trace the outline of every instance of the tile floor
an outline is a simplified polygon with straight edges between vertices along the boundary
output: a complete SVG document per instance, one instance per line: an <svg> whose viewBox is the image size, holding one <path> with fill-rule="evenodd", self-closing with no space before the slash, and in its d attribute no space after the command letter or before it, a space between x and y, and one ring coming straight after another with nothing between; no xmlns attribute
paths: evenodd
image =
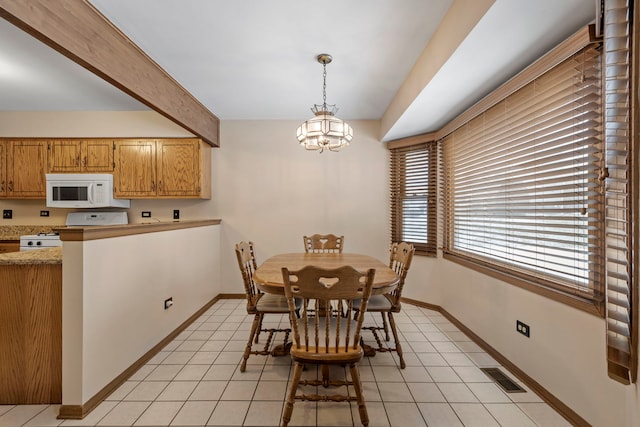
<svg viewBox="0 0 640 427"><path fill-rule="evenodd" d="M212 307L136 373L83 420L57 420L58 405L0 405L0 427L41 426L279 426L284 398L291 372L290 357L250 356L246 373L240 373L238 367L252 318L246 314L244 300L221 300ZM406 369L400 371L396 354L382 353L362 361L360 369L371 426L428 427L476 426L481 427L571 426L533 392L506 394L478 368L499 364L438 312L404 304L402 312L396 318L404 343ZM295 404L290 426L361 426L356 403L300 402ZM285 316L273 316L265 321L265 326L288 323ZM380 316L368 316L367 322L377 321ZM317 370L309 369L304 375L316 375ZM365 331L365 339L373 341L371 334ZM340 375L337 369L331 375Z"/></svg>

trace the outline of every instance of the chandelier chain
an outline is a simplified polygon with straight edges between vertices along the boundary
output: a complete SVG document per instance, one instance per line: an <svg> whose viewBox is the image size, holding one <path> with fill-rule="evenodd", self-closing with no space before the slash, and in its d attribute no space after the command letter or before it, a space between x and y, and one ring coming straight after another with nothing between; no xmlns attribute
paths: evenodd
<svg viewBox="0 0 640 427"><path fill-rule="evenodd" d="M326 97L326 74L327 76L326 69L326 63L323 63L323 110L326 111L327 111Z"/></svg>

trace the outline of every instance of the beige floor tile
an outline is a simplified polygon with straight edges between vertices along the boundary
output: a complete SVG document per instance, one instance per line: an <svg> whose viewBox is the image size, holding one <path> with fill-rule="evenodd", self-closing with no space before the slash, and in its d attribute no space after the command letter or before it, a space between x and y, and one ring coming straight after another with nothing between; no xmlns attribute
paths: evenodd
<svg viewBox="0 0 640 427"><path fill-rule="evenodd" d="M353 426L354 424L351 412L350 404L347 402L318 402L317 407L317 425L330 427L337 426ZM296 411L296 405L292 411Z"/></svg>
<svg viewBox="0 0 640 427"><path fill-rule="evenodd" d="M220 352L216 351L197 351L192 358L188 362L189 365L196 364L209 365L213 364L217 357L219 356Z"/></svg>
<svg viewBox="0 0 640 427"><path fill-rule="evenodd" d="M242 426L248 409L251 402L247 401L220 401L214 410L207 424L207 425L228 426Z"/></svg>
<svg viewBox="0 0 640 427"><path fill-rule="evenodd" d="M460 378L465 382L471 383L480 382L492 382L493 380L476 366L457 366L452 368Z"/></svg>
<svg viewBox="0 0 640 427"><path fill-rule="evenodd" d="M158 401L186 401L194 390L198 384L198 381L173 381L168 385L156 399Z"/></svg>
<svg viewBox="0 0 640 427"><path fill-rule="evenodd" d="M429 374L435 382L463 382L460 378L456 373L451 367L439 366L427 366L427 370Z"/></svg>
<svg viewBox="0 0 640 427"><path fill-rule="evenodd" d="M442 393L445 397L449 403L457 402L458 403L474 403L479 402L477 398L471 391L467 385L463 383L439 383L438 386Z"/></svg>
<svg viewBox="0 0 640 427"><path fill-rule="evenodd" d="M447 403L419 403L418 406L423 417L429 427L463 427L463 425L451 406Z"/></svg>
<svg viewBox="0 0 640 427"><path fill-rule="evenodd" d="M155 400L158 396L164 389L169 383L168 381L145 381L140 383L122 400L129 401L151 401Z"/></svg>
<svg viewBox="0 0 640 427"><path fill-rule="evenodd" d="M145 379L157 366L158 365L152 365L146 364L141 367L130 377L129 377L128 381L141 381Z"/></svg>
<svg viewBox="0 0 640 427"><path fill-rule="evenodd" d="M297 426L301 427L310 426L317 426L317 402L300 401L295 403L293 409L289 426Z"/></svg>
<svg viewBox="0 0 640 427"><path fill-rule="evenodd" d="M427 367L440 366L450 366L443 357L443 356L436 352L431 352L427 353L415 353L420 360L423 365Z"/></svg>
<svg viewBox="0 0 640 427"><path fill-rule="evenodd" d="M183 365L159 365L144 379L147 381L171 381L180 371L183 367Z"/></svg>
<svg viewBox="0 0 640 427"><path fill-rule="evenodd" d="M68 427L81 427L94 426L120 402L108 401L104 401L88 414L84 419L80 420L75 420L67 419L62 422L61 426Z"/></svg>
<svg viewBox="0 0 640 427"><path fill-rule="evenodd" d="M196 387L192 393L189 397L189 400L210 400L208 401L218 400L224 391L228 383L227 381L201 381Z"/></svg>
<svg viewBox="0 0 640 427"><path fill-rule="evenodd" d="M233 375L235 370L228 365L213 365L209 367L209 368L202 379L207 381L212 380L229 380Z"/></svg>
<svg viewBox="0 0 640 427"><path fill-rule="evenodd" d="M373 373L376 381L381 382L404 382L404 378L401 373L401 371L398 367L394 366L377 366L373 369Z"/></svg>
<svg viewBox="0 0 640 427"><path fill-rule="evenodd" d="M366 406L369 419L369 427L389 427L390 425L384 405L382 402L372 402L366 399ZM354 403L351 405L352 417L355 426L360 426L360 416L357 403Z"/></svg>
<svg viewBox="0 0 640 427"><path fill-rule="evenodd" d="M126 381L104 400L111 401L119 401L124 399L126 395L127 395L136 387L140 384L140 381ZM157 364L153 366L158 366Z"/></svg>
<svg viewBox="0 0 640 427"><path fill-rule="evenodd" d="M196 364L192 365L188 364L183 367L178 374L174 378L175 381L198 381L202 379L205 374L208 370L209 366L205 365Z"/></svg>
<svg viewBox="0 0 640 427"><path fill-rule="evenodd" d="M431 382L433 381L428 372L426 368L422 366L407 366L404 370L399 370L405 382Z"/></svg>
<svg viewBox="0 0 640 427"><path fill-rule="evenodd" d="M468 383L466 384L473 393L478 399L481 403L511 403L511 400L505 392L504 393L497 384L492 382L487 382L483 383Z"/></svg>
<svg viewBox="0 0 640 427"><path fill-rule="evenodd" d="M257 386L253 399L255 401L278 401L282 402L285 398L286 395L288 382L286 381L260 381Z"/></svg>
<svg viewBox="0 0 640 427"><path fill-rule="evenodd" d="M384 405L391 426L414 427L426 427L427 425L424 421L419 409L415 403L403 403L385 402Z"/></svg>
<svg viewBox="0 0 640 427"><path fill-rule="evenodd" d="M176 415L182 406L184 402L153 402L142 414L135 422L133 426L168 426Z"/></svg>
<svg viewBox="0 0 640 427"><path fill-rule="evenodd" d="M196 351L174 351L165 358L162 362L162 364L180 364L184 365L192 358Z"/></svg>
<svg viewBox="0 0 640 427"><path fill-rule="evenodd" d="M451 406L462 422L465 427L501 427L498 423L485 407L485 406L479 403L452 403Z"/></svg>
<svg viewBox="0 0 640 427"><path fill-rule="evenodd" d="M413 397L406 383L402 382L392 382L384 383L378 382L378 387L382 401L387 402L413 402Z"/></svg>
<svg viewBox="0 0 640 427"><path fill-rule="evenodd" d="M151 403L152 402L135 402L120 402L96 424L99 426L132 426L135 422Z"/></svg>
<svg viewBox="0 0 640 427"><path fill-rule="evenodd" d="M218 401L189 401L184 403L179 411L172 421L171 425L180 426L204 426L208 421Z"/></svg>
<svg viewBox="0 0 640 427"><path fill-rule="evenodd" d="M221 400L225 400L248 401L252 399L257 386L257 381L229 381L220 399Z"/></svg>
<svg viewBox="0 0 640 427"><path fill-rule="evenodd" d="M484 404L487 409L498 422L503 427L515 426L520 427L536 427L536 423L532 420L515 404L489 403L491 404Z"/></svg>
<svg viewBox="0 0 640 427"><path fill-rule="evenodd" d="M412 395L415 402L432 402L436 403L441 402L446 402L446 399L438 387L436 383L408 383L407 385Z"/></svg>
<svg viewBox="0 0 640 427"><path fill-rule="evenodd" d="M551 427L569 427L571 424L549 406L544 403L519 403L518 405L524 413L528 415L538 426Z"/></svg>
<svg viewBox="0 0 640 427"><path fill-rule="evenodd" d="M282 411L282 404L277 404L274 402L259 401L255 400L250 404L243 426L256 426L260 427L265 426L279 426L281 421Z"/></svg>

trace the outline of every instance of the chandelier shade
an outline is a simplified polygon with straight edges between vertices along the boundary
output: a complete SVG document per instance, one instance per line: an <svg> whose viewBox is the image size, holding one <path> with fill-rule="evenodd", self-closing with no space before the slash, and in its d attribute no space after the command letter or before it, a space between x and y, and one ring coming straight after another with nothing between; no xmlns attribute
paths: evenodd
<svg viewBox="0 0 640 427"><path fill-rule="evenodd" d="M301 124L297 130L297 139L301 146L308 150L312 150L322 152L326 149L330 151L339 151L343 148L349 145L353 137L353 130L350 125L335 116L337 109L334 105L327 105L326 100L326 65L332 61L331 55L326 54L322 54L317 57L318 62L323 65L323 104L319 105L317 104L311 109L315 116Z"/></svg>

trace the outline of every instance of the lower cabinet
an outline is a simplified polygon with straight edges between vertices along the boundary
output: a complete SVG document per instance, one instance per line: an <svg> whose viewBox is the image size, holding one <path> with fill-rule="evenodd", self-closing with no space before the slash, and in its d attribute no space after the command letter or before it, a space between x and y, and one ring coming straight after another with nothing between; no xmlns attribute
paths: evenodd
<svg viewBox="0 0 640 427"><path fill-rule="evenodd" d="M0 254L12 252L18 252L20 249L20 244L19 240L0 240Z"/></svg>

